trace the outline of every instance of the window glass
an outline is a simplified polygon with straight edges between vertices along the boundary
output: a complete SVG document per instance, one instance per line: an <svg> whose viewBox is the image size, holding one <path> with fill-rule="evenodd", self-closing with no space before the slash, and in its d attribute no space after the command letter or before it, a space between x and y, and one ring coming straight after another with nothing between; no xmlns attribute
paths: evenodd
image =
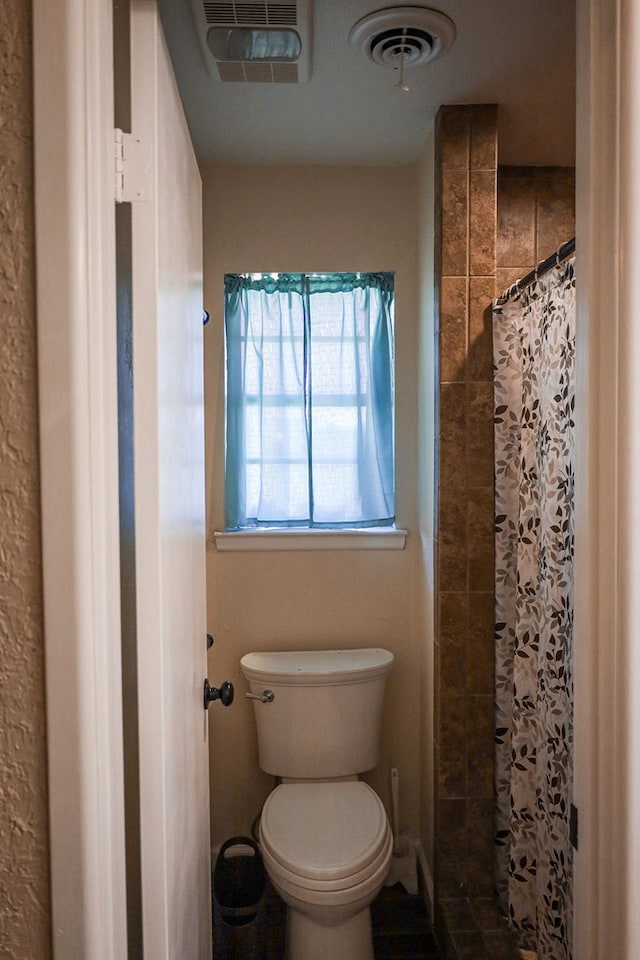
<svg viewBox="0 0 640 960"><path fill-rule="evenodd" d="M393 525L395 516L393 414L393 345L394 293L392 273L333 274L225 275L226 403L225 523L228 530L275 526L329 527Z"/></svg>

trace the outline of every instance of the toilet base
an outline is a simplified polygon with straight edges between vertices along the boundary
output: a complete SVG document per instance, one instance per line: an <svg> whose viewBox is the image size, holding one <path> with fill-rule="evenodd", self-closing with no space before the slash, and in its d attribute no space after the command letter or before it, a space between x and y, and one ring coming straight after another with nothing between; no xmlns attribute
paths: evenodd
<svg viewBox="0 0 640 960"><path fill-rule="evenodd" d="M367 907L340 923L333 925L325 925L300 912L289 905L287 911L286 934L286 960L362 960L374 960L370 911Z"/></svg>

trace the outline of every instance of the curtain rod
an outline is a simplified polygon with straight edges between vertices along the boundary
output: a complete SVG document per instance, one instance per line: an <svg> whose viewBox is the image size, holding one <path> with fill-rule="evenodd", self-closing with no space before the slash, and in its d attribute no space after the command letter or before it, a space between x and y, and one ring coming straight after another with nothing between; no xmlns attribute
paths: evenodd
<svg viewBox="0 0 640 960"><path fill-rule="evenodd" d="M548 271L575 253L576 242L575 237L560 245L556 252L538 263L538 265L523 278L518 280L507 289L494 301L497 306L502 305L513 297L518 295L529 285L539 279Z"/></svg>

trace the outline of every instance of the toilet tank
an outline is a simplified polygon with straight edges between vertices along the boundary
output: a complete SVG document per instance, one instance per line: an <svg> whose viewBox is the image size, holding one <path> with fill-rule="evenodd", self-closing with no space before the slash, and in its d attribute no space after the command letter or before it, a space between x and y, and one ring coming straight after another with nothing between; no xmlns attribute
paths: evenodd
<svg viewBox="0 0 640 960"><path fill-rule="evenodd" d="M382 648L369 649L249 653L241 658L241 668L249 683L251 693L261 696L266 689L274 693L272 702L253 701L258 735L259 764L264 771L283 778L300 779L331 779L359 774L376 766L378 762L381 721L385 681L394 660L393 654Z"/></svg>

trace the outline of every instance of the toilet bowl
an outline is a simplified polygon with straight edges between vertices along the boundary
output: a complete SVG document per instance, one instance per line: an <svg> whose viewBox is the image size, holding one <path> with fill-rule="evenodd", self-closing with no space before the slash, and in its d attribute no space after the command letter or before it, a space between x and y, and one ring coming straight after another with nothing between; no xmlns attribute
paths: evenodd
<svg viewBox="0 0 640 960"><path fill-rule="evenodd" d="M246 654L240 664L249 682L256 715L260 767L283 779L268 797L261 813L259 836L264 865L274 887L287 905L286 960L374 960L369 907L384 883L391 861L393 841L384 806L377 794L357 776L377 764L384 684L394 656L381 649Z"/></svg>
<svg viewBox="0 0 640 960"><path fill-rule="evenodd" d="M323 960L328 957L349 960L373 960L369 906L383 885L392 854L392 837L382 802L368 785L359 781L281 784L268 797L261 816L260 835L263 860L274 887L288 906L287 953L288 960Z"/></svg>

